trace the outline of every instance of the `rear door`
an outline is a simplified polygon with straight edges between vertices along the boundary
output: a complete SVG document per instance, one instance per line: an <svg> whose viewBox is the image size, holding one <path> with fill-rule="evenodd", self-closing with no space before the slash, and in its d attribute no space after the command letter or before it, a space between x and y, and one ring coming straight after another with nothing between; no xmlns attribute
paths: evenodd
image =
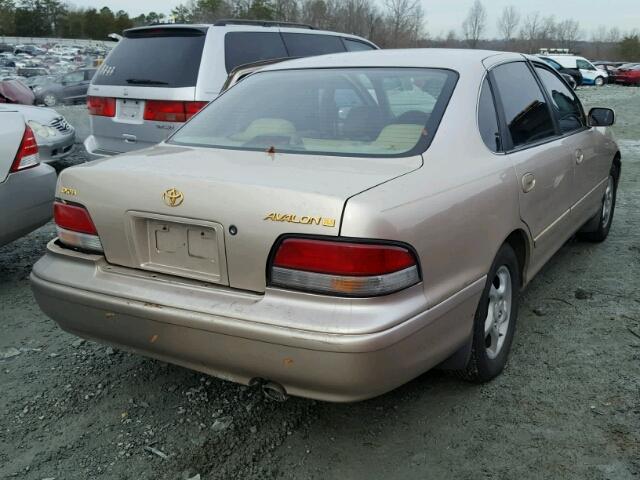
<svg viewBox="0 0 640 480"><path fill-rule="evenodd" d="M558 249L570 234L569 214L572 202L573 164L567 149L561 142L547 101L527 62L522 61L499 65L491 70L491 80L497 94L497 101L504 132L503 142L507 153L512 161L518 181L521 219L528 225L535 244L533 264L541 265Z"/></svg>
<svg viewBox="0 0 640 480"><path fill-rule="evenodd" d="M93 78L88 95L102 99L115 99L115 113L112 108L105 111L111 115L92 115L92 150L101 150L105 153L118 153L139 149L159 143L165 139L184 122L185 118L202 106L194 100L207 31L205 27L150 27L126 31L123 38L109 55ZM152 101L169 102L159 104Z"/></svg>
<svg viewBox="0 0 640 480"><path fill-rule="evenodd" d="M84 96L86 86L83 85L85 80L85 76L83 71L77 71L68 74L64 76L62 80L63 90L63 99L69 101L73 101L79 97Z"/></svg>

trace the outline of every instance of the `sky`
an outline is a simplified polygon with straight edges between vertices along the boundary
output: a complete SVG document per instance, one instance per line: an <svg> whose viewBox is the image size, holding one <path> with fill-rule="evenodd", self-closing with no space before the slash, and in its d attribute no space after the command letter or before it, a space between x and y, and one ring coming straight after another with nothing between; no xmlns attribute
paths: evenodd
<svg viewBox="0 0 640 480"><path fill-rule="evenodd" d="M555 15L557 19L575 19L581 23L582 29L589 32L601 25L609 27L616 26L623 31L640 28L640 0L495 0L484 0L483 3L487 11L488 16L486 36L492 37L497 35L496 21L505 5L514 5L524 14L533 11L539 11L544 15ZM460 31L462 21L474 0L421 0L427 19L427 30L431 36L445 35L451 29ZM114 10L124 10L134 16L151 11L169 13L172 8L185 0L70 0L76 6L100 8L105 5Z"/></svg>

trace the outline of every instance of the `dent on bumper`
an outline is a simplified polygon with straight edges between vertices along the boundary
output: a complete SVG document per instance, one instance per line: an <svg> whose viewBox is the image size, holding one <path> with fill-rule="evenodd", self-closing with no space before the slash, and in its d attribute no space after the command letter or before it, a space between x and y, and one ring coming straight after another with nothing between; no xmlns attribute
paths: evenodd
<svg viewBox="0 0 640 480"><path fill-rule="evenodd" d="M97 256L87 255L79 261L67 261L50 253L35 265L31 278L34 294L43 311L69 332L246 385L254 378L268 379L282 384L289 394L331 401L355 401L379 395L408 381L441 362L458 348L470 333L474 313L485 279L480 279L446 301L384 330L358 334L313 331L256 322L243 317L196 311L191 306L195 297L205 294L202 288L193 287L191 296L185 296L182 306L162 304L96 292L94 284L71 286L74 277L83 278L79 270L99 261ZM66 284L50 280L52 271L56 271L58 262L65 263ZM232 300L236 293L228 292Z"/></svg>

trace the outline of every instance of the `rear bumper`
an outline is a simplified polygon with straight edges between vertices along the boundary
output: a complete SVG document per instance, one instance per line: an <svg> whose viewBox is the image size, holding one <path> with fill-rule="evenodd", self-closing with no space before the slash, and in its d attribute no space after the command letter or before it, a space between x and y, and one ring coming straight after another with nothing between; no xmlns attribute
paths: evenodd
<svg viewBox="0 0 640 480"><path fill-rule="evenodd" d="M267 379L281 384L289 394L329 401L356 401L380 395L408 381L441 362L459 348L470 335L474 314L485 280L481 278L440 304L411 316L384 330L350 334L342 333L340 327L353 319L348 316L317 319L328 327L323 331L286 327L262 321L275 313L294 319L298 316L313 316L310 309L315 296L293 299L268 290L263 296L207 286L201 283L150 275L144 272L108 266L101 257L74 253L69 256L52 241L47 253L34 267L31 278L33 291L40 307L64 329L74 334L207 373L220 378L244 384L256 378ZM399 297L397 309L394 303L383 308L403 313L410 294ZM200 306L210 304L208 311ZM394 302L393 294L387 301ZM157 298L167 298L159 303Z"/></svg>
<svg viewBox="0 0 640 480"><path fill-rule="evenodd" d="M50 166L42 164L36 167L23 171L9 174L6 180L0 184L0 205L2 205L2 214L0 214L0 247L13 241L43 225L52 217L53 206L57 176L55 170Z"/></svg>

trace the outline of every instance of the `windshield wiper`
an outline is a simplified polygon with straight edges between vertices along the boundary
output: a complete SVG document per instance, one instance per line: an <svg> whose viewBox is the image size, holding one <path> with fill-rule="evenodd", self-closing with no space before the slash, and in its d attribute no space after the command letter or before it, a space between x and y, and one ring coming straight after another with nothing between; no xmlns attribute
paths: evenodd
<svg viewBox="0 0 640 480"><path fill-rule="evenodd" d="M146 79L140 79L133 78L129 79L125 79L128 84L145 85L168 85L168 83L166 82L156 80Z"/></svg>

